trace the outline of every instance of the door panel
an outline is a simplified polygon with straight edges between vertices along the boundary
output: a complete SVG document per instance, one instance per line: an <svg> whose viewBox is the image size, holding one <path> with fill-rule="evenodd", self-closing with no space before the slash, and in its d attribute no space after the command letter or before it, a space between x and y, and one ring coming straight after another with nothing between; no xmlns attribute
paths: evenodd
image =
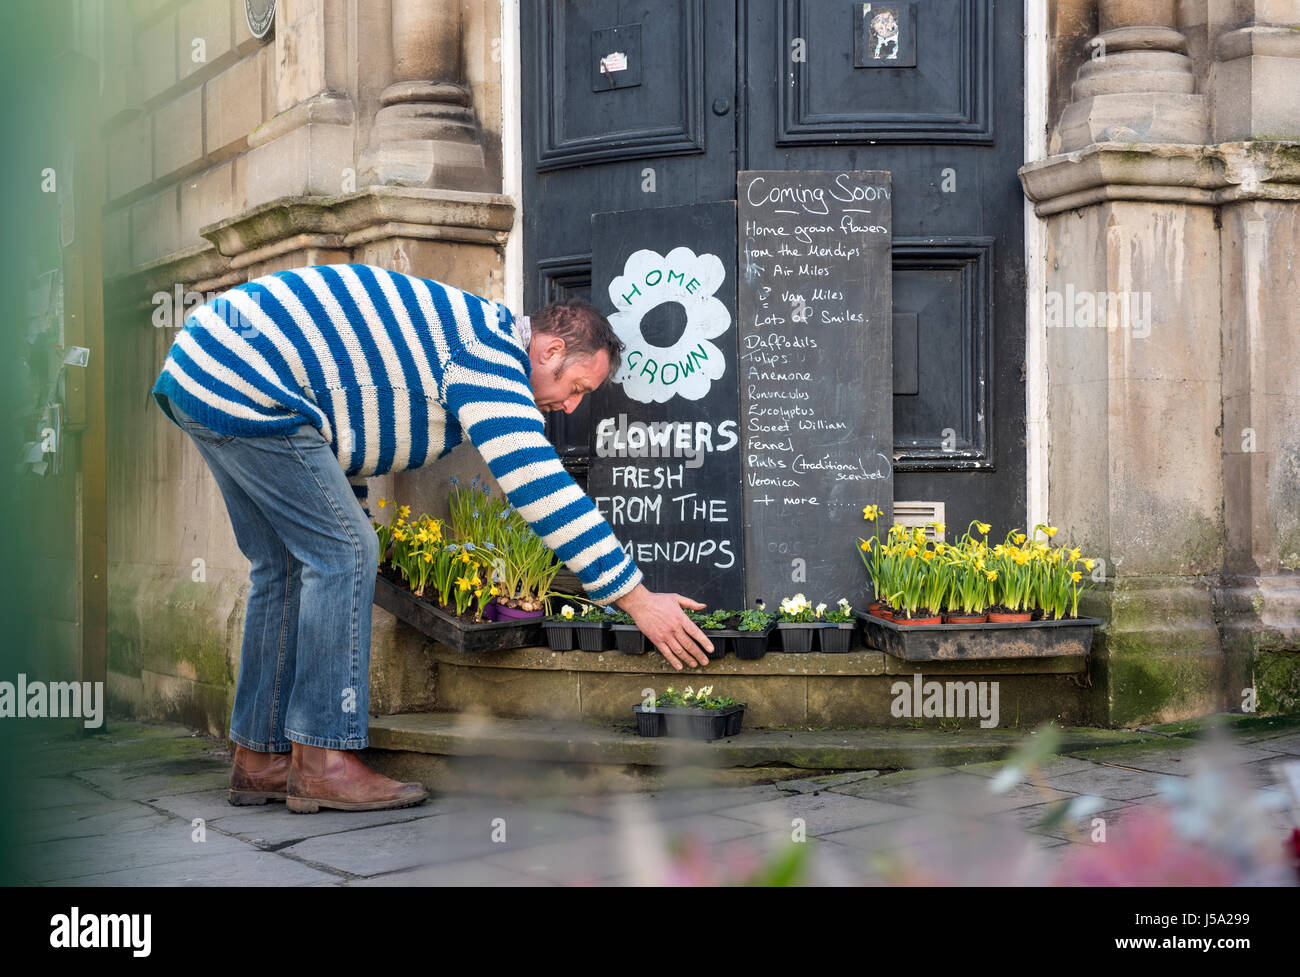
<svg viewBox="0 0 1300 977"><path fill-rule="evenodd" d="M893 173L895 341L904 359L895 363L895 498L946 502L947 520L959 533L975 516L1018 525L1024 519L1025 485L1023 384L1020 375L1024 347L1022 198L1016 174L1023 154L1021 5L980 0L922 0L865 4L802 0L745 0L741 13L745 36L739 73L746 81L738 125L743 169L881 169ZM896 11L898 63L914 60L915 67L890 67L862 57L875 51L865 32L874 15Z"/></svg>
<svg viewBox="0 0 1300 977"><path fill-rule="evenodd" d="M522 5L524 112L524 246L526 311L568 294L590 297L591 214L733 199L739 169L889 169L893 178L895 498L946 502L948 523L958 532L974 517L991 518L1002 531L1025 518L1023 202L1016 174L1023 156L1022 5L990 0L921 0L867 4L834 0L526 0ZM570 470L583 479L590 444L586 404L571 417L551 417L549 431ZM626 56L627 68L602 74L599 60L616 52Z"/></svg>
<svg viewBox="0 0 1300 977"><path fill-rule="evenodd" d="M634 4L620 0L526 0L521 6L523 92L525 310L532 310L557 299L576 295L591 300L591 213L655 208L735 197L735 0L658 0ZM589 452L590 398L571 415L548 415L548 433L570 472L585 486ZM600 73L600 59L616 51L627 57L623 71ZM638 74L640 84L601 86L597 82L625 72Z"/></svg>

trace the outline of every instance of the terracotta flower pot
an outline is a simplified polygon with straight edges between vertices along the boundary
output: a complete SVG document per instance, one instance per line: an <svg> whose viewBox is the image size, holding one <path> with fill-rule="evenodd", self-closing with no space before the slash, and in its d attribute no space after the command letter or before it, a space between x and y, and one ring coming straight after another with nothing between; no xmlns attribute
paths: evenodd
<svg viewBox="0 0 1300 977"><path fill-rule="evenodd" d="M866 610L869 615L876 616L881 616L879 613L882 607L882 601L872 601L867 606Z"/></svg>
<svg viewBox="0 0 1300 977"><path fill-rule="evenodd" d="M910 618L894 617L893 619L899 626L910 625L937 625L942 623L940 615L933 615L928 617Z"/></svg>
<svg viewBox="0 0 1300 977"><path fill-rule="evenodd" d="M951 624L979 624L988 622L990 616L986 613L982 614L948 613L944 615L944 623Z"/></svg>
<svg viewBox="0 0 1300 977"><path fill-rule="evenodd" d="M882 606L875 615L885 620L894 620L894 615L893 610Z"/></svg>
<svg viewBox="0 0 1300 977"><path fill-rule="evenodd" d="M989 612L988 617L988 623L1020 623L1029 622L1032 617L1032 612L1003 613L995 612Z"/></svg>

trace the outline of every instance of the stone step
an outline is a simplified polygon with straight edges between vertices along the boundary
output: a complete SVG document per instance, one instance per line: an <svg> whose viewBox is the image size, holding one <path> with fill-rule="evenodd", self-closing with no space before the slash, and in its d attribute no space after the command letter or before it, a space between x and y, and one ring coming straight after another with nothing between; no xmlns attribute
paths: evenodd
<svg viewBox="0 0 1300 977"><path fill-rule="evenodd" d="M391 777L420 780L435 789L498 794L660 789L665 787L734 786L827 775L847 770L910 769L992 761L1006 757L1032 734L1029 730L995 729L752 729L730 738L709 743L670 738L641 738L631 725L599 725L572 721L489 717L477 713L405 713L371 719L367 761ZM1158 735L1140 731L1064 728L1059 752L1157 739Z"/></svg>
<svg viewBox="0 0 1300 977"><path fill-rule="evenodd" d="M556 652L536 647L480 654L462 654L432 641L423 650L436 700L432 707L448 713L482 709L494 716L617 724L630 722L632 705L665 688L712 685L716 693L748 703L745 723L757 727L906 727L917 720L911 711L894 711L898 682L909 687L919 673L923 681L997 683L997 723L1003 727L1031 728L1050 721L1062 726L1084 726L1091 722L1085 661L1071 657L983 661L904 662L878 651L862 649L846 654L787 654L773 651L755 662L729 655L701 669L674 671L659 654ZM413 713L424 706L399 705L385 712ZM968 716L944 725L975 726L978 721Z"/></svg>

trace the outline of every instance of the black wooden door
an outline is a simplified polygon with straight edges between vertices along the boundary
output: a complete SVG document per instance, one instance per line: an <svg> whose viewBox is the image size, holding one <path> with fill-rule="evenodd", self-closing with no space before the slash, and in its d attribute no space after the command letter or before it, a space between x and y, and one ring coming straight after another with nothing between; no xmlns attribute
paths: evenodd
<svg viewBox="0 0 1300 977"><path fill-rule="evenodd" d="M525 310L571 296L591 298L591 214L735 199L735 156L736 13L734 0L525 0L521 8L523 100ZM549 414L548 432L569 469L584 486L590 448L590 397L571 415ZM612 53L624 54L624 60L601 71L601 59Z"/></svg>
<svg viewBox="0 0 1300 977"><path fill-rule="evenodd" d="M591 214L734 198L738 170L889 170L893 178L895 498L945 503L947 522L958 533L975 517L992 518L999 532L1023 521L1025 508L1024 285L1022 200L1016 173L1022 158L1022 5L968 0L868 3L827 0L528 0L522 5L525 307L530 310L558 297L590 294ZM582 409L551 418L551 435L575 475L584 476L590 416Z"/></svg>

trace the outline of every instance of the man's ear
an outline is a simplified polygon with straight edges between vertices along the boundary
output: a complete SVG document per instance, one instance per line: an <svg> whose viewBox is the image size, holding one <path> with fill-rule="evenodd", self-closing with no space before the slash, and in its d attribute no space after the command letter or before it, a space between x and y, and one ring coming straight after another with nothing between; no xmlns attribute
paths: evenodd
<svg viewBox="0 0 1300 977"><path fill-rule="evenodd" d="M543 339L541 361L542 365L548 365L557 357L562 360L566 350L566 343L562 338L547 334Z"/></svg>

